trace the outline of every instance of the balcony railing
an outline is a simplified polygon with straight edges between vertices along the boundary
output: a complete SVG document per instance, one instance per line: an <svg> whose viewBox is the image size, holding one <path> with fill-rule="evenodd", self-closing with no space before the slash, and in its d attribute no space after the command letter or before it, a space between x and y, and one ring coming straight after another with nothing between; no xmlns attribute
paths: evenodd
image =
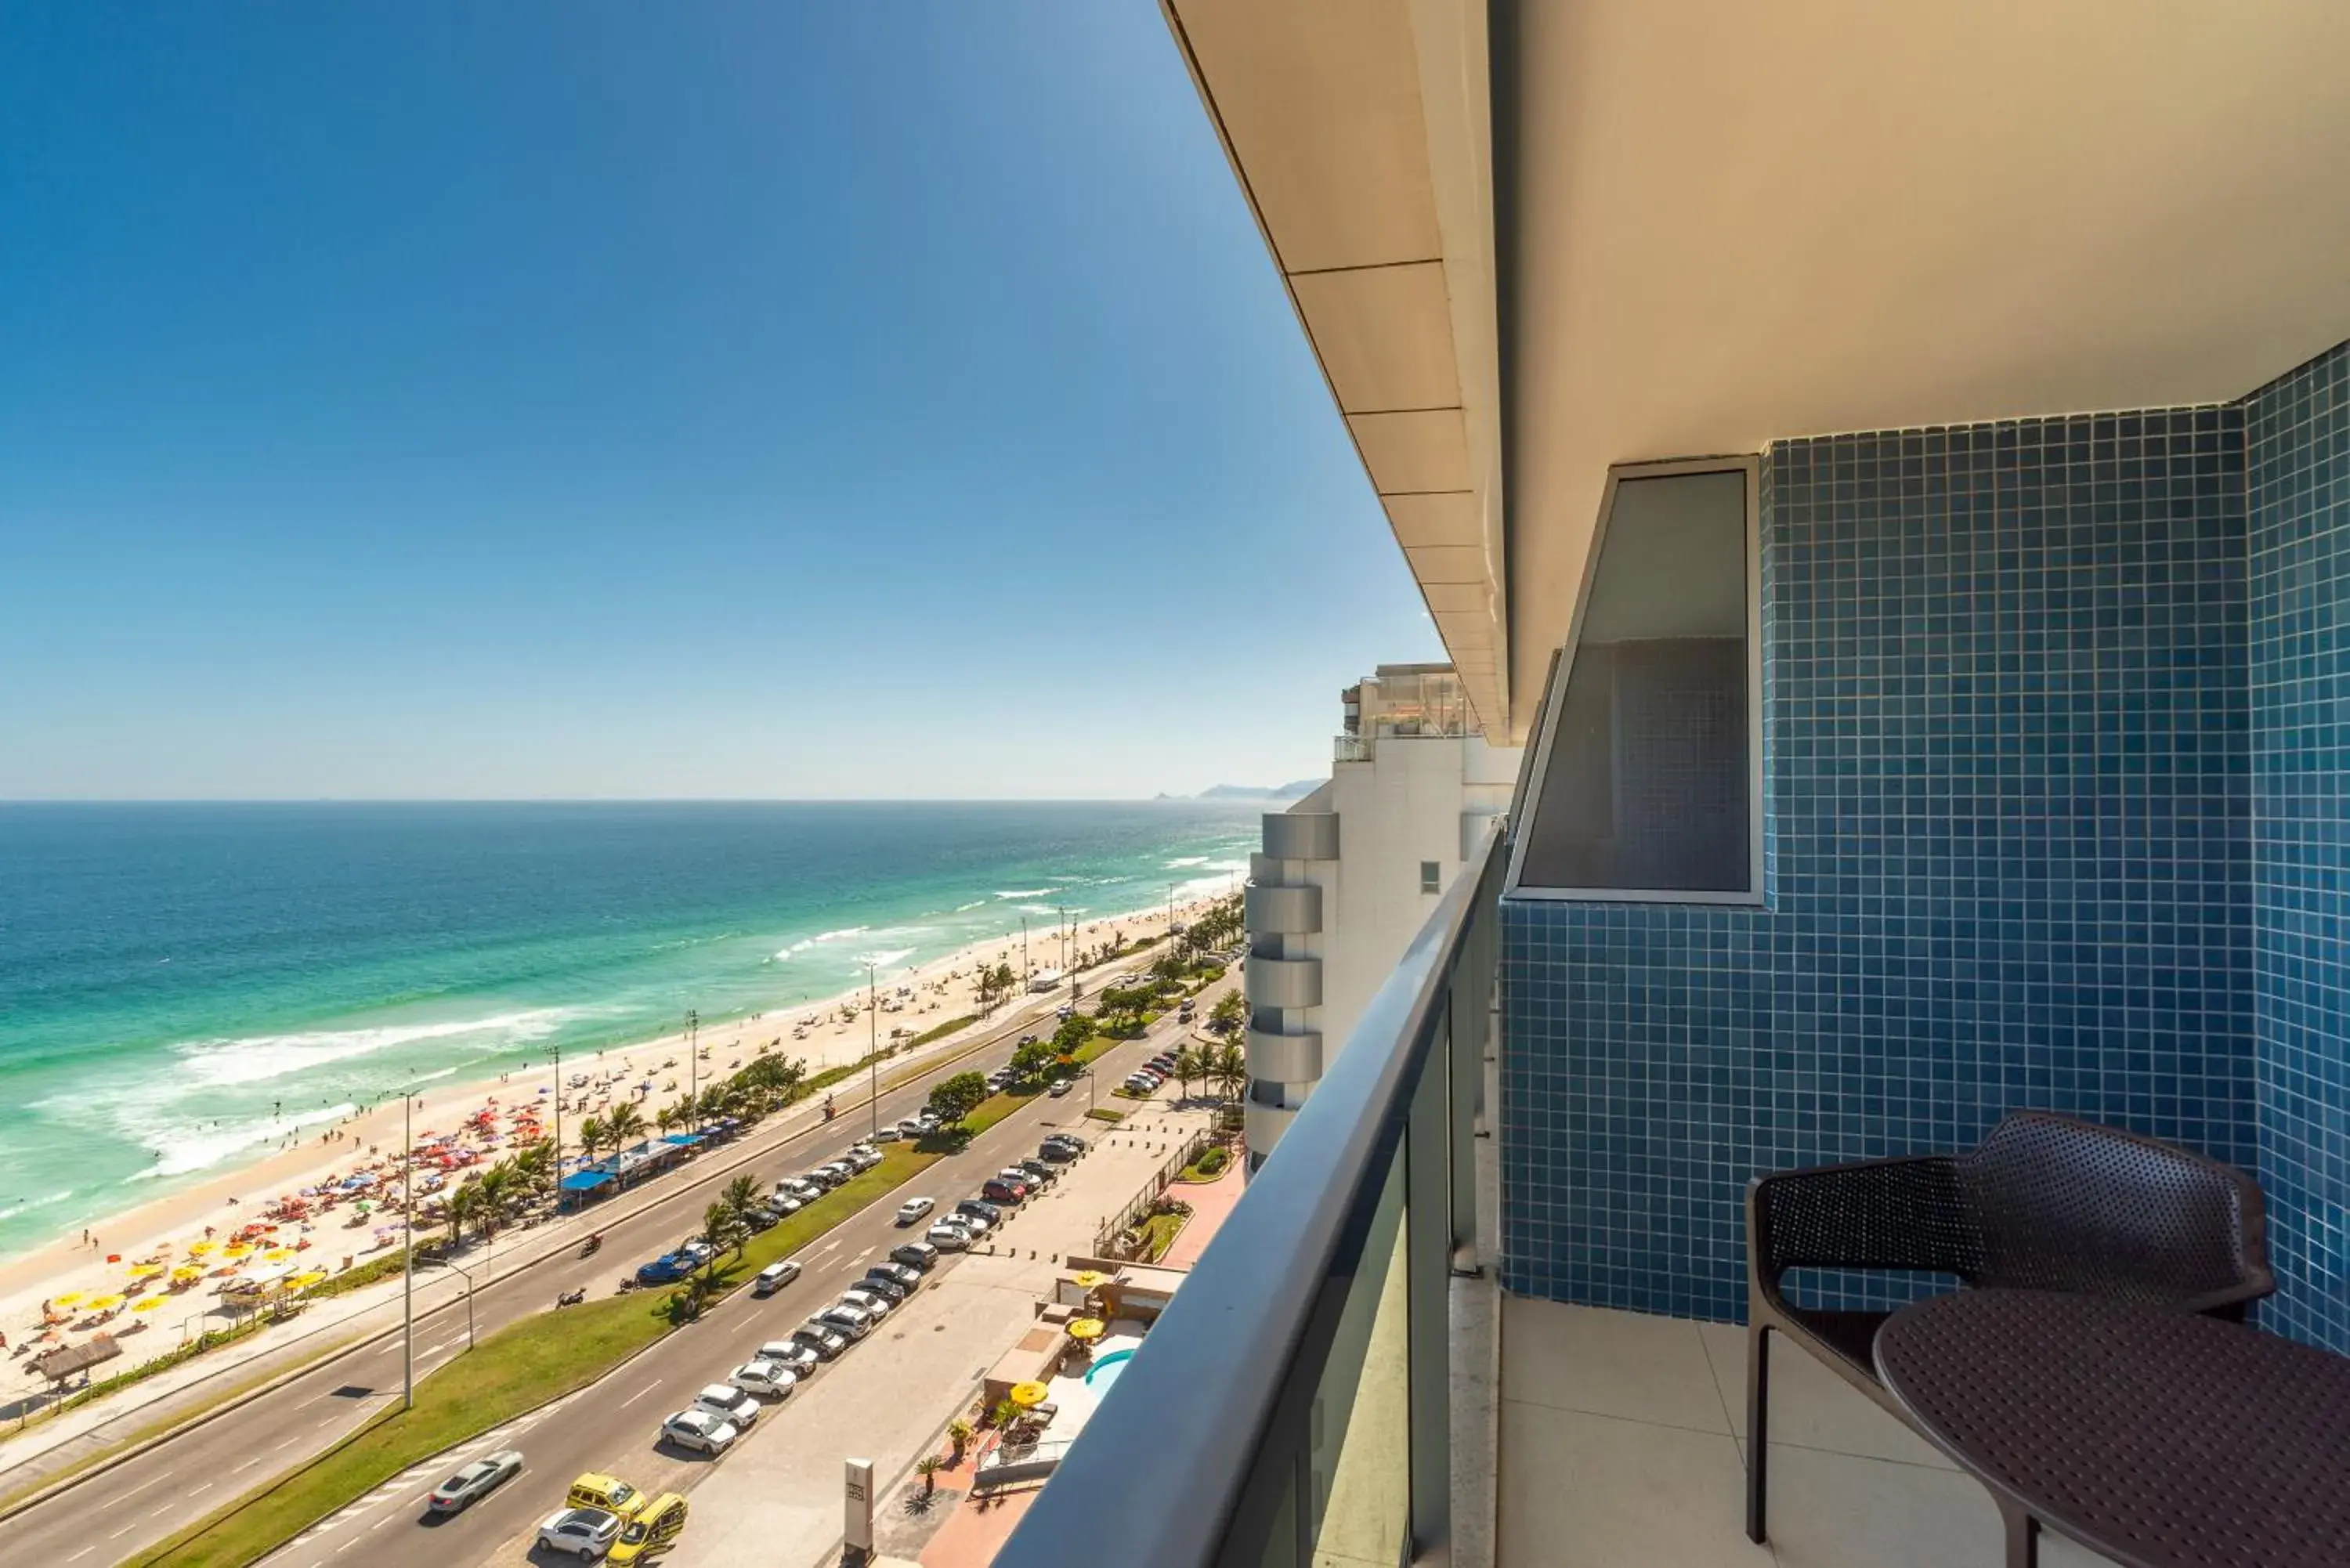
<svg viewBox="0 0 2350 1568"><path fill-rule="evenodd" d="M1447 1276L1476 1243L1472 1137L1492 1013L1501 857L1490 834L1419 931L1264 1166L996 1560L1001 1568L1051 1568L1108 1560L1142 1568L1295 1568L1325 1563L1399 1565L1443 1551L1451 1537Z"/></svg>

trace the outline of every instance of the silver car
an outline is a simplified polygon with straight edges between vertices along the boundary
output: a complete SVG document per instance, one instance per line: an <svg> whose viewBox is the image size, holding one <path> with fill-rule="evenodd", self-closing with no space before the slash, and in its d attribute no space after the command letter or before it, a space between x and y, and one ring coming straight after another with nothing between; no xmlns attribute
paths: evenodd
<svg viewBox="0 0 2350 1568"><path fill-rule="evenodd" d="M426 1500L429 1512L452 1514L463 1511L522 1470L525 1458L519 1451L508 1449L494 1452L463 1468L433 1490Z"/></svg>
<svg viewBox="0 0 2350 1568"><path fill-rule="evenodd" d="M662 1424L660 1437L681 1448L717 1456L723 1453L737 1439L737 1427L717 1415L699 1407L678 1412Z"/></svg>
<svg viewBox="0 0 2350 1568"><path fill-rule="evenodd" d="M577 1508L559 1511L540 1521L536 1533L537 1544L549 1550L574 1554L585 1560L594 1560L608 1552L619 1532L622 1522L618 1516L598 1509Z"/></svg>

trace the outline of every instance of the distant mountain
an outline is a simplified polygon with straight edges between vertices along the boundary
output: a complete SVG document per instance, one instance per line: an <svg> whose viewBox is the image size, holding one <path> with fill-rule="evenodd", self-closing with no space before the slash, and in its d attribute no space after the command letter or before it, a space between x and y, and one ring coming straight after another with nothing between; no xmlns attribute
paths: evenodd
<svg viewBox="0 0 2350 1568"><path fill-rule="evenodd" d="M1236 801L1255 800L1292 800L1303 797L1320 786L1322 780L1310 779L1292 782L1276 787L1219 784L1201 792L1191 798L1201 800Z"/></svg>

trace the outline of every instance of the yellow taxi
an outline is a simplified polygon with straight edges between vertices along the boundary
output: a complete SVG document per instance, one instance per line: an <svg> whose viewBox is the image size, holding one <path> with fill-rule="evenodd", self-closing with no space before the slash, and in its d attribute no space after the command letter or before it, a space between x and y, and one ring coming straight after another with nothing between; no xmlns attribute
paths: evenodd
<svg viewBox="0 0 2350 1568"><path fill-rule="evenodd" d="M687 1498L673 1492L661 1495L649 1502L638 1517L626 1524L606 1557L607 1563L626 1565L667 1550L681 1531L688 1514Z"/></svg>
<svg viewBox="0 0 2350 1568"><path fill-rule="evenodd" d="M625 1528L642 1515L655 1500L619 1478L589 1471L577 1478L567 1493L566 1502L572 1507L599 1509L619 1517Z"/></svg>

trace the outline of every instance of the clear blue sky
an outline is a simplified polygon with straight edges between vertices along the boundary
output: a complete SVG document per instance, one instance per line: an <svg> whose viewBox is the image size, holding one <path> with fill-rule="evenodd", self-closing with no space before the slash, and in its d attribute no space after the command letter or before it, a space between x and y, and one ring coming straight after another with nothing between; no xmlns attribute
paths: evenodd
<svg viewBox="0 0 2350 1568"><path fill-rule="evenodd" d="M799 4L49 4L0 7L0 797L1132 795L1323 774L1341 685L1380 661L1441 655L1158 10L1147 0Z"/></svg>

